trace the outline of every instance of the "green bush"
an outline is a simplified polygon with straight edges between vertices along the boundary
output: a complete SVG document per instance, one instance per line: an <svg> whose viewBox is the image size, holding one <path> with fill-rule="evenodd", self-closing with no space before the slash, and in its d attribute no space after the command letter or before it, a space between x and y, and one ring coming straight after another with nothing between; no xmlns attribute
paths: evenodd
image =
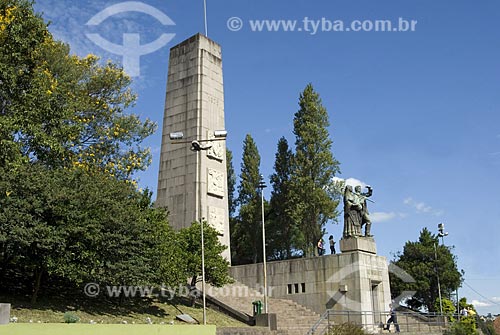
<svg viewBox="0 0 500 335"><path fill-rule="evenodd" d="M454 323L450 328L450 329L444 332L444 335L476 335L478 334L475 328L475 323L470 323L469 318L465 318L458 322Z"/></svg>
<svg viewBox="0 0 500 335"><path fill-rule="evenodd" d="M331 326L330 331L329 329L328 335L363 335L367 334L362 330L362 328L352 323L345 323L343 324Z"/></svg>
<svg viewBox="0 0 500 335"><path fill-rule="evenodd" d="M79 317L75 315L76 314L70 312L66 312L64 315L64 322L67 323L77 323L79 321Z"/></svg>

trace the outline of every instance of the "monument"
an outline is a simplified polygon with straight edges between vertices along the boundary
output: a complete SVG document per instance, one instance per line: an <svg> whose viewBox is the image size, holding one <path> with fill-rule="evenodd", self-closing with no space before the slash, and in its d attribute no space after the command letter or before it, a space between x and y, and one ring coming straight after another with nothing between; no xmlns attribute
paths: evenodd
<svg viewBox="0 0 500 335"><path fill-rule="evenodd" d="M171 141L169 135L173 133L182 132L185 141L204 141L213 139L215 131L224 130L224 103L221 46L201 34L197 34L170 49L166 97L162 133L162 137L156 206L168 208L170 224L176 229L188 227L195 221L204 219L219 232L220 242L228 247L222 256L230 261L230 253L226 159L225 141L212 141L208 150L194 151L185 142L181 144Z"/></svg>
<svg viewBox="0 0 500 335"><path fill-rule="evenodd" d="M226 160L225 141L215 141L218 131L224 129L224 103L221 49L219 45L201 34L197 34L171 48L168 72L167 89L162 134L162 140L156 206L167 207L169 211L169 221L174 228L179 229L190 226L192 222L204 219L219 232L221 242L228 247L223 256L230 261ZM345 315L352 321L370 328L385 320L383 313L391 303L387 259L376 254L375 240L371 234L371 223L366 204L373 191L369 187L367 192L348 187L343 189L345 220L343 237L340 243L341 254L271 262L267 264L269 297L290 299L320 314L329 309L339 313L335 322L342 322ZM262 263L230 267L231 277L252 288L263 286L263 272ZM182 141L172 140L174 134L183 134ZM273 305L270 301L270 312L273 313Z"/></svg>
<svg viewBox="0 0 500 335"><path fill-rule="evenodd" d="M269 292L271 298L290 299L301 305L305 306L317 313L322 314L328 309L334 312L331 317L335 323L354 322L371 332L377 331L380 322L385 322L385 312L391 302L388 265L385 257L376 255L376 247L374 238L371 234L371 223L367 207L367 200L372 194L372 187L367 187L367 192L362 192L360 187L353 188L342 184L342 191L344 198L344 230L343 237L340 241L341 253L337 254L270 262L267 266ZM233 278L251 287L257 287L262 286L262 264L251 264L231 267L230 272ZM273 310L272 303L269 310Z"/></svg>

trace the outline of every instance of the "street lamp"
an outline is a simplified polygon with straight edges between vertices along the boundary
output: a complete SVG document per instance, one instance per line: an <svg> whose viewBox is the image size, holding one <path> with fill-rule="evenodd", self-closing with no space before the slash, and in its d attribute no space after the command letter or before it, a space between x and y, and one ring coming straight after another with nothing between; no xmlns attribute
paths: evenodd
<svg viewBox="0 0 500 335"><path fill-rule="evenodd" d="M199 152L210 149L212 146L209 142L221 140L225 140L227 136L227 130L215 130L213 133L214 138L208 139L201 139L189 141L182 141L184 137L183 132L174 132L169 134L169 138L173 141L174 144L190 143L191 145L190 151ZM200 220L201 238L201 254L202 262L201 266L202 270L202 286L203 308L203 324L206 325L206 288L205 290L206 283L205 276L204 231L204 222L205 218L201 216ZM199 157L199 178L201 178L201 153ZM200 217L202 214L202 210L201 197L200 195L199 211ZM201 186L200 188L200 194L201 192Z"/></svg>
<svg viewBox="0 0 500 335"><path fill-rule="evenodd" d="M443 313L442 298L441 291L439 273L437 267L437 260L438 262L437 255L437 247L435 242L434 247L435 251L436 269L437 281L438 285L438 289L440 308L440 312L442 316ZM444 224L439 222L438 227L438 237L442 237L442 243L444 246L444 237L448 235L448 232L445 232Z"/></svg>
<svg viewBox="0 0 500 335"><path fill-rule="evenodd" d="M265 183L263 175L260 175L259 187L261 191L261 200L262 222L262 226L263 260L263 265L264 287L264 301L265 313L268 314L268 299L267 276L266 249L265 226L264 203L264 198L263 191L267 186Z"/></svg>
<svg viewBox="0 0 500 335"><path fill-rule="evenodd" d="M439 223L438 226L438 236L442 238L442 243L444 246L444 238L446 235L447 237L449 233L444 231L445 229L445 227L443 223Z"/></svg>

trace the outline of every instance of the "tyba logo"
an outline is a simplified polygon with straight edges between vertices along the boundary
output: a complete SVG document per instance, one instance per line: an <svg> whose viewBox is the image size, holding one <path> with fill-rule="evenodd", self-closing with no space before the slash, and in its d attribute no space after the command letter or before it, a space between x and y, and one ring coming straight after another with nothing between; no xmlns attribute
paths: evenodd
<svg viewBox="0 0 500 335"><path fill-rule="evenodd" d="M140 75L140 56L152 53L158 50L164 46L174 38L176 34L170 33L164 33L154 41L150 43L142 45L140 43L140 34L136 33L123 33L123 44L119 45L111 42L103 38L100 34L94 33L87 33L86 36L98 46L111 53L123 56L123 68L132 77ZM104 9L92 17L86 24L90 26L98 26L106 19L117 14L129 12L138 12L148 14L156 19L165 26L172 25L176 25L168 16L156 8L141 2L129 1L112 5Z"/></svg>

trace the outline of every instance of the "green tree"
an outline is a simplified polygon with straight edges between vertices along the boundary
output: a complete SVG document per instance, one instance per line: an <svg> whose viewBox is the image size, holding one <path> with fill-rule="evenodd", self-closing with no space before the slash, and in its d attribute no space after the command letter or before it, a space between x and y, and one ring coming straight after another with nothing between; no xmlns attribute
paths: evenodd
<svg viewBox="0 0 500 335"><path fill-rule="evenodd" d="M232 161L233 159L232 151L226 148L226 162L227 176L228 198L228 203L229 213L230 219L233 218L236 211L236 200L234 195L236 187L236 176Z"/></svg>
<svg viewBox="0 0 500 335"><path fill-rule="evenodd" d="M334 158L331 150L332 144L328 131L329 124L328 114L321 102L319 94L315 92L312 85L308 84L299 97L299 110L295 113L294 122L294 133L296 137L295 143L296 147L291 182L294 198L295 217L299 224L301 236L298 240L298 246L307 254L313 254L315 242L324 235L324 225L331 219L336 219L338 215L337 208L338 200L332 198L328 191L328 187L331 183L332 178L339 172L339 162Z"/></svg>
<svg viewBox="0 0 500 335"><path fill-rule="evenodd" d="M410 307L418 309L424 308L431 312L439 312L436 308L435 302L439 295L438 292L437 275L439 275L440 284L443 297L449 299L452 292L459 288L463 279L464 272L458 270L456 256L451 252L452 248L443 245L439 245L438 237L430 232L426 227L421 232L418 241L414 242L408 241L403 248L403 252L398 253L392 263L405 271L414 278L415 282L404 282L398 277L390 273L391 292L394 297L398 296L405 291L413 291L417 292L406 302Z"/></svg>
<svg viewBox="0 0 500 335"><path fill-rule="evenodd" d="M42 18L34 13L31 2L23 0L6 0L0 4L0 80L2 84L0 88L0 165L16 166L26 161L39 162L54 167L77 167L92 171L103 171L123 179L129 178L135 171L145 169L150 163L150 151L139 144L155 130L156 125L149 120L141 121L136 115L124 113L125 109L133 104L136 98L129 88L130 78L118 67L112 63L100 64L98 57L92 55L82 58L69 54L69 46L54 40Z"/></svg>
<svg viewBox="0 0 500 335"><path fill-rule="evenodd" d="M206 282L216 287L220 287L232 281L229 275L229 262L220 255L227 247L221 244L218 238L218 232L204 221L203 224L205 271L205 278ZM195 221L190 227L181 229L178 234L178 243L182 251L179 257L183 260L185 267L184 278L191 278L191 286L194 290L196 283L202 280L202 267L201 224Z"/></svg>
<svg viewBox="0 0 500 335"><path fill-rule="evenodd" d="M10 280L11 287L17 278L31 278L31 283L27 283L32 295L32 302L36 300L43 282L51 278L61 278L76 286L89 282L114 285L176 284L184 281L176 273L179 250L170 242L174 234L168 226L165 213L152 207L151 195L149 191L140 192L128 182L119 180L104 173L92 174L80 169L50 169L40 164L27 164L19 167L15 174L1 174L0 181L0 272L9 271L16 275Z"/></svg>
<svg viewBox="0 0 500 335"><path fill-rule="evenodd" d="M283 137L278 141L277 152L275 157L274 172L270 178L273 189L271 195L270 204L269 225L266 224L267 237L270 253L270 257L274 259L287 259L291 257L293 248L295 250L297 231L297 227L294 220L292 210L291 178L293 154L289 147L286 139Z"/></svg>
<svg viewBox="0 0 500 335"><path fill-rule="evenodd" d="M260 161L260 156L256 144L251 136L247 133L243 147L243 156L241 166L240 183L238 186L238 196L239 214L233 230L231 233L231 243L232 260L233 264L240 264L255 263L262 258L262 238L260 222L261 222L261 202L259 188L259 183L261 178L259 169Z"/></svg>

